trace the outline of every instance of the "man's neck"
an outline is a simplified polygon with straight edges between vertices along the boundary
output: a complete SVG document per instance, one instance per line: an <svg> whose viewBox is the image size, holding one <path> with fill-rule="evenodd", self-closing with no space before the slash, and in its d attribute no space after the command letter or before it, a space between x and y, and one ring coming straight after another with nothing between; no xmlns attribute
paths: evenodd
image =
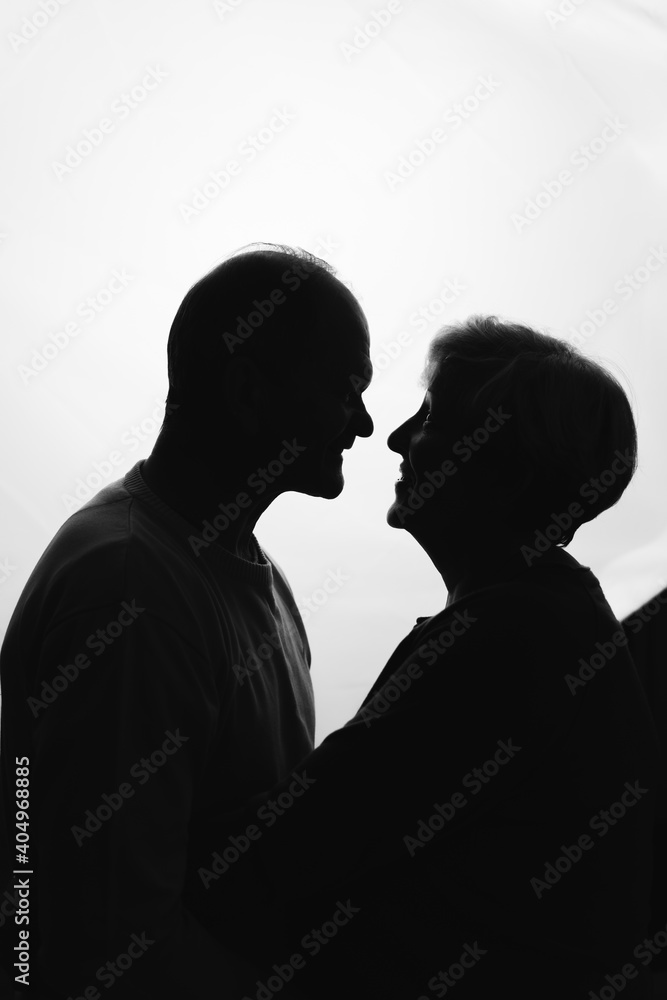
<svg viewBox="0 0 667 1000"><path fill-rule="evenodd" d="M225 469L225 479L215 476L216 461L205 461L184 435L167 434L163 431L142 467L142 475L148 487L169 506L195 527L202 530L207 520L218 533L217 542L237 557L254 562L257 557L252 538L257 521L273 498L252 496L248 490L247 477L230 463Z"/></svg>

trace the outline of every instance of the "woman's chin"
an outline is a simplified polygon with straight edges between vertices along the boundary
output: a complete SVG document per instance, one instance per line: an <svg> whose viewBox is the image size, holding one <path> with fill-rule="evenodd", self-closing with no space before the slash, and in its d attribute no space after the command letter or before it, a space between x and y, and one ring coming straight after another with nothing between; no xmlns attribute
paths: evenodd
<svg viewBox="0 0 667 1000"><path fill-rule="evenodd" d="M389 526L400 529L406 527L406 523L413 514L401 501L399 496L390 506L387 511L386 520Z"/></svg>
<svg viewBox="0 0 667 1000"><path fill-rule="evenodd" d="M396 528L404 527L399 522L395 509L396 504L392 504L388 510L386 516L386 520L389 526Z"/></svg>

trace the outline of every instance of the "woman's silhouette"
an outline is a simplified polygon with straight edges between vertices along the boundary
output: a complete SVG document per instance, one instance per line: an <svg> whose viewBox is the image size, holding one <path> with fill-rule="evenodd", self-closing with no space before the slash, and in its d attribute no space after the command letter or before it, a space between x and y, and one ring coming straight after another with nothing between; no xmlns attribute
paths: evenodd
<svg viewBox="0 0 667 1000"><path fill-rule="evenodd" d="M578 528L618 502L637 467L637 439L631 408L621 385L604 368L561 341L520 326L479 317L441 332L429 347L423 406L389 436L389 447L400 455L400 474L388 524L408 531L430 556L448 589L447 605L433 617L420 618L389 660L354 718L329 737L300 764L313 786L289 803L269 827L257 821L258 809L287 791L287 783L258 797L234 815L212 819L207 841L191 845L191 906L268 972L255 988L308 997L433 997L488 997L500 990L516 998L586 998L623 979L624 998L649 996L648 971L635 950L648 931L653 817L657 783L663 779L655 726L623 632L592 572L563 550ZM215 874L216 856L253 822L259 836L220 877ZM285 964L295 954L304 960L288 977ZM324 941L316 952L310 942L315 931ZM334 921L343 904L350 919Z"/></svg>

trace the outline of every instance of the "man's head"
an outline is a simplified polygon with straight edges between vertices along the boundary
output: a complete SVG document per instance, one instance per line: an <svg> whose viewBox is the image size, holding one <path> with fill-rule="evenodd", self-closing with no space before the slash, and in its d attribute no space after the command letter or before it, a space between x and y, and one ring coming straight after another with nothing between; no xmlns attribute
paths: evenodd
<svg viewBox="0 0 667 1000"><path fill-rule="evenodd" d="M227 458L237 469L241 458L249 468L269 465L276 472L287 441L298 454L274 477L271 492L296 491L323 497L336 497L343 488L341 452L358 436L370 436L374 427L360 396L370 381L369 336L365 317L353 294L338 280L329 264L303 251L264 245L257 249L245 249L215 267L188 291L173 321L168 342L169 389L164 428L177 427L192 442L202 441L209 461L223 468Z"/></svg>
<svg viewBox="0 0 667 1000"><path fill-rule="evenodd" d="M389 524L419 534L480 528L516 536L543 529L552 523L552 515L567 512L570 505L577 502L581 511L556 541L568 545L578 527L617 503L637 467L637 435L631 408L621 384L602 366L563 341L517 324L503 323L492 317L475 317L441 331L430 345L423 380L427 392L421 409L389 436L389 447L403 456L404 480L397 485L397 499L388 512ZM409 499L429 493L446 459L452 463L431 497L412 515L400 516Z"/></svg>

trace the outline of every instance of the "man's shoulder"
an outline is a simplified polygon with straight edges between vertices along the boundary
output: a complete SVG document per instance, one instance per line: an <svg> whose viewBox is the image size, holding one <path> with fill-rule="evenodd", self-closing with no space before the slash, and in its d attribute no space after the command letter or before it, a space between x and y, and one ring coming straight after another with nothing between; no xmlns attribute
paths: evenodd
<svg viewBox="0 0 667 1000"><path fill-rule="evenodd" d="M108 487L66 520L57 530L38 563L36 569L78 573L83 577L87 572L108 574L143 552L155 552L161 541L168 542L168 535L155 518L127 492Z"/></svg>
<svg viewBox="0 0 667 1000"><path fill-rule="evenodd" d="M18 608L29 608L28 619L44 614L51 624L85 610L116 605L123 599L159 594L165 599L172 590L175 605L181 602L186 580L192 576L192 560L187 558L185 546L173 538L149 508L135 500L128 491L116 488L117 484L112 484L67 519L57 530L35 565L20 596Z"/></svg>

